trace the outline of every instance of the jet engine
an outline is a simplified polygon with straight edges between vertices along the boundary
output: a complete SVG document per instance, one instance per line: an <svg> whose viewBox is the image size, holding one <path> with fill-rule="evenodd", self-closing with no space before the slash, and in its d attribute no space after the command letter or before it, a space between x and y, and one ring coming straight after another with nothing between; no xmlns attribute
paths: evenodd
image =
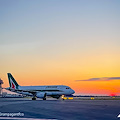
<svg viewBox="0 0 120 120"><path fill-rule="evenodd" d="M44 100L46 100L46 93L44 92L38 92L36 95L36 97L41 98Z"/></svg>

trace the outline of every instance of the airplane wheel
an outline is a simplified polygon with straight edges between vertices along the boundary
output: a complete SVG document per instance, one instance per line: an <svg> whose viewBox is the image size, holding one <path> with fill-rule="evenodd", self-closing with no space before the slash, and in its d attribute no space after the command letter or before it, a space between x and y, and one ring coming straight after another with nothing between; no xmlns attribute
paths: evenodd
<svg viewBox="0 0 120 120"><path fill-rule="evenodd" d="M46 100L46 98L43 98L43 100Z"/></svg>
<svg viewBox="0 0 120 120"><path fill-rule="evenodd" d="M36 98L32 98L32 100L36 100Z"/></svg>

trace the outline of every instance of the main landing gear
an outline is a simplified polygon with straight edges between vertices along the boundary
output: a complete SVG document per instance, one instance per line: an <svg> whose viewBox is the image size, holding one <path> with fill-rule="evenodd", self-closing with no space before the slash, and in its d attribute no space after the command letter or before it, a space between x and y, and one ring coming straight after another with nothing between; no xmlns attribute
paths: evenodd
<svg viewBox="0 0 120 120"><path fill-rule="evenodd" d="M35 96L34 98L33 96L32 100L36 100Z"/></svg>
<svg viewBox="0 0 120 120"><path fill-rule="evenodd" d="M32 100L36 100L36 98L42 98L40 99L46 100L46 93L39 93L36 95L37 94L33 94L33 96ZM39 96L38 97L38 95L39 95Z"/></svg>
<svg viewBox="0 0 120 120"><path fill-rule="evenodd" d="M44 100L46 100L46 96L47 94L45 92L43 99Z"/></svg>
<svg viewBox="0 0 120 120"><path fill-rule="evenodd" d="M34 98L33 96L32 100L36 100L35 96ZM46 100L46 96L45 98L42 99L45 100Z"/></svg>
<svg viewBox="0 0 120 120"><path fill-rule="evenodd" d="M32 100L36 100L36 94L33 94L33 96Z"/></svg>
<svg viewBox="0 0 120 120"><path fill-rule="evenodd" d="M45 98L42 99L45 100L46 100L46 96Z"/></svg>

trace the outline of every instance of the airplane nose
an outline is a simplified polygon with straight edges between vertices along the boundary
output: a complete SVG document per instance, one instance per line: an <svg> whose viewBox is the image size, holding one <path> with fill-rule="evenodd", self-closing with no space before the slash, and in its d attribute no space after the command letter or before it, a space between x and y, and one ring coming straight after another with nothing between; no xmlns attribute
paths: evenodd
<svg viewBox="0 0 120 120"><path fill-rule="evenodd" d="M75 92L72 88L72 94L76 93Z"/></svg>

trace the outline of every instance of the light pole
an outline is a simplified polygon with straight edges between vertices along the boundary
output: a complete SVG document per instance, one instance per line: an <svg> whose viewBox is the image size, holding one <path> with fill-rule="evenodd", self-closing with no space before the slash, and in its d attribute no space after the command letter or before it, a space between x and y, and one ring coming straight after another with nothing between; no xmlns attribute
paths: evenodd
<svg viewBox="0 0 120 120"><path fill-rule="evenodd" d="M0 77L0 96L2 91L2 86L3 82Z"/></svg>

